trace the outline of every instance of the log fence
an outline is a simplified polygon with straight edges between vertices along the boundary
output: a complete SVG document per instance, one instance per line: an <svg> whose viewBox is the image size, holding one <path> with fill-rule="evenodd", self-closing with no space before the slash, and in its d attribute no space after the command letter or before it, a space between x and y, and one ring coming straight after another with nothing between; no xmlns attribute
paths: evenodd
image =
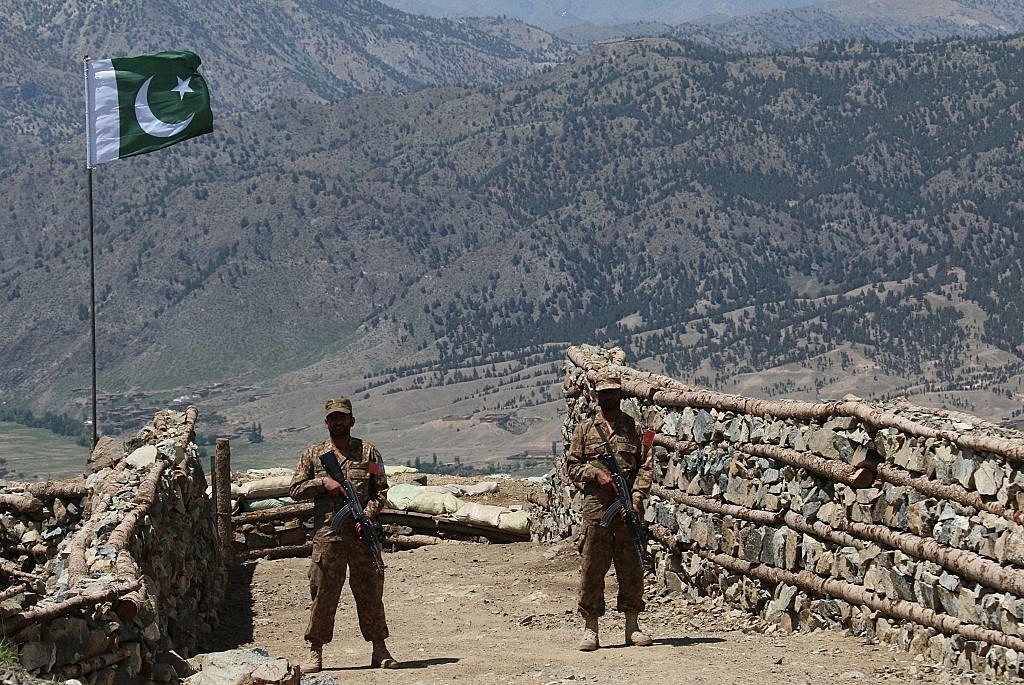
<svg viewBox="0 0 1024 685"><path fill-rule="evenodd" d="M788 630L837 629L912 649L953 670L978 673L988 677L1021 677L1024 663L1024 434L963 413L915 406L903 399L870 403L850 395L837 401L764 400L708 390L626 366L623 350L581 346L568 348L562 383L567 406L562 432L566 447L576 424L596 411L594 384L599 370L619 373L625 396L622 407L644 428L654 430L655 482L643 515L649 526L656 584L695 596L708 594ZM559 461L545 491L548 514L535 525L541 539L573 538L578 534L581 493L564 478L564 464Z"/></svg>

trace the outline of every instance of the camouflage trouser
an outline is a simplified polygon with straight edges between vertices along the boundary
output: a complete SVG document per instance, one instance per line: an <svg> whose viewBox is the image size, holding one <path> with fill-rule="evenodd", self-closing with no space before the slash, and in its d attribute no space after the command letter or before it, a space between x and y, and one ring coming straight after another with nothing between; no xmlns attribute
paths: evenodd
<svg viewBox="0 0 1024 685"><path fill-rule="evenodd" d="M616 610L622 612L642 612L645 608L643 593L643 570L637 558L624 520L619 516L606 528L601 526L598 520L584 520L577 545L581 556L581 577L578 602L579 613L585 618L602 616L605 612L605 577L610 567L614 563L618 587Z"/></svg>
<svg viewBox="0 0 1024 685"><path fill-rule="evenodd" d="M350 575L349 584L355 602L359 625L363 638L368 641L384 640L389 636L383 603L383 577L374 571L369 551L361 539L329 536L324 539L315 538L309 571L310 590L312 602L309 622L305 636L306 640L313 643L325 644L332 641L334 630L335 616L347 569Z"/></svg>

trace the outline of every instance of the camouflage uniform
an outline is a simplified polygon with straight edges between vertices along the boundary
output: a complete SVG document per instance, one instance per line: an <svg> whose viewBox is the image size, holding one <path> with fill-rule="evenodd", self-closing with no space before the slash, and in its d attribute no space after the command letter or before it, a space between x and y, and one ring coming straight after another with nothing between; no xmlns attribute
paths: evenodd
<svg viewBox="0 0 1024 685"><path fill-rule="evenodd" d="M362 637L368 641L385 640L389 634L383 603L383 576L374 570L367 544L355 534L355 523L352 517L348 518L338 533L331 531L330 524L334 513L344 505L345 499L327 494L323 487L323 479L328 476L319 459L320 455L333 450L343 472L353 485L368 517L373 520L385 503L388 485L379 451L371 443L351 437L344 452L333 446L330 440L309 447L301 456L290 489L290 496L296 500L313 500L315 521L318 527L314 535L309 577L312 606L305 639L314 644L327 644L333 639L335 616L347 569L350 575L349 584L355 603Z"/></svg>
<svg viewBox="0 0 1024 685"><path fill-rule="evenodd" d="M593 418L582 421L576 428L571 439L566 465L569 478L581 488L584 494L581 529L578 544L582 564L578 606L579 613L585 618L596 618L605 614L605 576L613 562L618 582L617 610L621 612L639 612L645 609L643 594L643 570L638 560L624 519L617 515L607 528L600 525L602 514L617 501L613 488L599 486L595 475L598 470L608 471L599 460L605 448L596 424L600 424L612 447L621 472L627 481L632 481L632 499L649 494L652 480L652 451L643 447L634 419L622 412L612 424L599 413Z"/></svg>

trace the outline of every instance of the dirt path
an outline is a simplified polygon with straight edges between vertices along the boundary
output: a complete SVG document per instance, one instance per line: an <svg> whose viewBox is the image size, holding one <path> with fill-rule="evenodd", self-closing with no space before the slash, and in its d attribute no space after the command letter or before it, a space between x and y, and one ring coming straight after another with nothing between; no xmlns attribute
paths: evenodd
<svg viewBox="0 0 1024 685"><path fill-rule="evenodd" d="M603 649L588 654L575 650L582 624L574 612L578 569L575 547L565 542L556 544L522 543L503 545L448 543L385 555L387 573L385 602L391 631L389 647L404 668L387 672L368 668L370 648L359 635L351 597L345 589L338 615L335 641L324 647L325 672L342 682L421 685L433 683L493 684L644 683L696 683L744 685L808 685L878 683L957 683L982 682L932 669L927 660L832 632L790 635L764 634L744 614L705 602L695 603L676 596L660 597L648 589L649 608L640 623L656 639L653 647L624 647L622 615L611 613L601 621ZM305 645L302 636L308 614L307 559L283 559L249 564L234 578L231 595L241 610L234 623L220 631L224 649L242 646L266 648L272 655L300 662ZM609 605L614 606L615 578L609 577Z"/></svg>

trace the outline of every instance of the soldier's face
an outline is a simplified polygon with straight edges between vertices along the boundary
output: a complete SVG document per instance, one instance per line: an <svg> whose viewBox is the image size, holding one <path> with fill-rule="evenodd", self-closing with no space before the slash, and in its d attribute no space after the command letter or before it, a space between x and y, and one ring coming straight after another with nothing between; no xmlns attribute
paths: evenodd
<svg viewBox="0 0 1024 685"><path fill-rule="evenodd" d="M354 423L354 416L340 412L335 412L326 417L324 423L331 437L336 438L345 437L349 435L351 427Z"/></svg>
<svg viewBox="0 0 1024 685"><path fill-rule="evenodd" d="M598 399L597 397L598 406L604 411L614 410L619 408L622 395L621 389L598 390Z"/></svg>

